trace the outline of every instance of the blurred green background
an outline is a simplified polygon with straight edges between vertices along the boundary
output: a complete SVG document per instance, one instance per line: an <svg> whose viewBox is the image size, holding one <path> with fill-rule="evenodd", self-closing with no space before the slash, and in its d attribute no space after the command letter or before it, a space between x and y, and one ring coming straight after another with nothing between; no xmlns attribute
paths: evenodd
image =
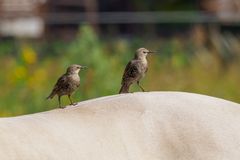
<svg viewBox="0 0 240 160"><path fill-rule="evenodd" d="M73 96L75 102L109 95L118 94L122 76L125 66L134 55L136 49L143 47L161 53L158 55L152 55L148 57L149 63L149 69L147 74L141 83L147 91L183 91L204 94L222 98L236 102L240 102L240 38L237 34L230 32L220 32L216 29L218 25L214 24L214 29L209 31L205 28L212 28L207 24L191 24L191 30L182 34L178 34L174 32L169 36L162 36L150 27L141 32L152 30L148 35L136 34L130 37L122 36L115 36L115 32L108 35L99 34L94 26L86 24L80 24L74 38L70 40L62 39L41 39L35 40L27 38L9 38L1 39L0 48L0 61L1 65L0 74L0 116L13 116L44 111L56 108L58 105L56 96L53 100L46 100L56 81L65 71L70 64L79 64L88 66L88 69L80 72L81 80L81 86ZM171 5L167 4L165 8L175 10L174 6L178 6L179 2ZM62 97L62 104L69 105L68 97ZM141 91L135 84L130 89L132 92ZM182 24L172 24L181 31ZM186 5L183 7L187 10L194 7Z"/></svg>

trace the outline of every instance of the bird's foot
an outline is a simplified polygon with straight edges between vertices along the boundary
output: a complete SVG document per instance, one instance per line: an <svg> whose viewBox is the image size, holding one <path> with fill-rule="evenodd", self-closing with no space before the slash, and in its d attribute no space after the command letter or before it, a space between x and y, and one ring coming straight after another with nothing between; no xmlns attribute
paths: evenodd
<svg viewBox="0 0 240 160"><path fill-rule="evenodd" d="M62 109L66 108L66 106L59 106L60 109Z"/></svg>
<svg viewBox="0 0 240 160"><path fill-rule="evenodd" d="M141 86L141 90L142 92L146 92L145 89L144 90Z"/></svg>

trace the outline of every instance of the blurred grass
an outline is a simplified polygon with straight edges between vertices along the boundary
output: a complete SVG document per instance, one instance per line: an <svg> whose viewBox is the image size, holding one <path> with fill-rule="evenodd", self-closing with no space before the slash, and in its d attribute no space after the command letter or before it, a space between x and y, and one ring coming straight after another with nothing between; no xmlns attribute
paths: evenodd
<svg viewBox="0 0 240 160"><path fill-rule="evenodd" d="M75 40L71 42L58 41L52 42L34 42L26 40L4 41L0 43L0 62L3 66L0 70L0 85L1 89L0 96L0 116L12 116L37 112L52 109L57 107L57 98L47 101L45 99L50 92L58 77L64 73L67 66L74 63L88 66L89 69L80 72L81 80L81 85L73 97L75 101L79 101L118 93L122 75L125 66L132 57L136 49L140 47L145 47L149 49L160 51L161 55L153 55L149 57L149 71L143 81L141 82L146 90L151 91L184 91L204 94L231 100L236 102L240 102L240 84L239 86L240 74L239 55L236 54L234 60L230 61L227 67L219 55L219 50L215 47L209 49L203 46L194 44L194 40L190 38L180 37L175 37L164 39L156 39L154 41L144 41L140 38L132 39L106 39L98 37L89 26L82 26L80 30L79 34ZM234 39L234 47L236 53L240 53L240 40ZM69 103L67 97L61 99L66 106ZM131 91L140 91L136 85L132 86Z"/></svg>

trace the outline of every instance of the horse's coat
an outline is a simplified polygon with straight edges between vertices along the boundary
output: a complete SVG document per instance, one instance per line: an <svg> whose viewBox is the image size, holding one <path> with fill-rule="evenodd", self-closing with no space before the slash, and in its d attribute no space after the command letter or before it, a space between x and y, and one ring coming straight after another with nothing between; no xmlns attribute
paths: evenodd
<svg viewBox="0 0 240 160"><path fill-rule="evenodd" d="M0 118L0 159L4 160L108 160L197 160L240 160L240 105L229 101L202 95L179 92L145 92L143 93L123 94L95 99L82 102L76 106L63 109L58 109L46 112L16 117L6 118Z"/></svg>

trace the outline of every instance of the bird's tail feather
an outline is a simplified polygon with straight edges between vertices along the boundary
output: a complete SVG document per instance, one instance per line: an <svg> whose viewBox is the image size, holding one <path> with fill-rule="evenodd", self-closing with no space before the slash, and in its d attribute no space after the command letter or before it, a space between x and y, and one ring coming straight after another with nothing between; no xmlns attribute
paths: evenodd
<svg viewBox="0 0 240 160"><path fill-rule="evenodd" d="M48 99L52 99L55 95L55 93L53 92L47 97L45 98Z"/></svg>
<svg viewBox="0 0 240 160"><path fill-rule="evenodd" d="M126 84L122 84L121 88L119 92L119 94L124 93L129 93L129 86L131 85Z"/></svg>

